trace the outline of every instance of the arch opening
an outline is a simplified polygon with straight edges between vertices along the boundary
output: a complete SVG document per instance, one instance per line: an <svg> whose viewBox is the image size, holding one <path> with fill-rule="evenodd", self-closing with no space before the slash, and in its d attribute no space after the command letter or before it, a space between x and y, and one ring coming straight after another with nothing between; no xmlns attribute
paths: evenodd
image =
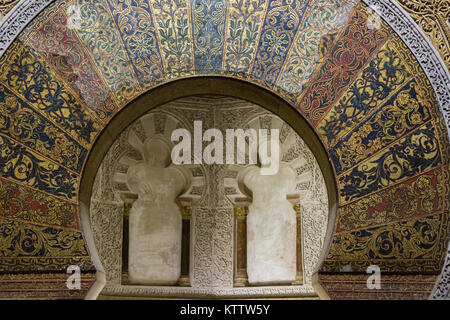
<svg viewBox="0 0 450 320"><path fill-rule="evenodd" d="M89 155L84 169L80 186L80 211L83 230L93 262L96 267L99 279L90 291L89 297L94 298L99 294L106 280L103 267L96 248L91 226L90 215L90 208L94 182L96 175L105 155L111 146L121 133L137 120L156 108L164 111L164 105L183 98L192 96L215 95L235 98L252 104L261 107L279 118L292 128L303 140L316 159L324 180L327 192L328 212L326 232L322 248L315 272L317 272L330 246L336 219L337 209L337 194L333 170L326 151L314 131L298 112L282 99L275 95L255 85L243 81L221 77L201 77L178 80L154 89L139 97L127 106L116 115L98 138ZM322 291L313 274L314 287L317 293Z"/></svg>

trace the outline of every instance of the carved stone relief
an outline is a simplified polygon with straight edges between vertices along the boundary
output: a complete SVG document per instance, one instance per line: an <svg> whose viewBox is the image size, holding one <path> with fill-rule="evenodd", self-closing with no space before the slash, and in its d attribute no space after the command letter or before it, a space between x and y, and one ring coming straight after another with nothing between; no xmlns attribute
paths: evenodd
<svg viewBox="0 0 450 320"><path fill-rule="evenodd" d="M186 98L172 102L156 109L139 119L123 132L108 152L97 174L91 206L91 218L94 232L97 246L107 277L107 283L101 294L105 295L211 297L305 296L314 296L315 292L311 284L311 276L318 261L327 225L328 207L326 186L318 165L312 153L300 137L282 120L262 108L234 98L201 96ZM203 120L203 129L216 128L223 132L230 128L280 129L281 157L284 166L289 166L294 177L293 190L300 195L302 222L304 277L303 285L292 285L253 287L233 287L234 268L234 199L244 196L239 185L239 179L246 165L182 165L191 180L191 185L183 195L193 200L192 208L190 266L190 287L168 286L137 286L121 284L122 227L123 201L137 198L136 192L125 183L127 171L145 158L141 145L150 138L158 137L170 142L170 133L177 128L187 128L192 134L194 120ZM101 215L112 215L117 223L106 228ZM116 206L117 211L107 209L110 201ZM109 245L104 242L106 232L110 234Z"/></svg>

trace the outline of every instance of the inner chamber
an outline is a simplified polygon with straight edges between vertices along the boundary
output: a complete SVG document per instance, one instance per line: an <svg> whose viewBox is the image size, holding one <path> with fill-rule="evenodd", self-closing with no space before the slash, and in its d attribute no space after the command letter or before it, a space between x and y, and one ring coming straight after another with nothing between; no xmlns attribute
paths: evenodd
<svg viewBox="0 0 450 320"><path fill-rule="evenodd" d="M158 107L139 118L118 136L105 156L96 175L91 198L90 217L96 247L108 280L99 298L130 297L184 297L188 298L235 297L273 297L312 298L317 297L311 277L318 265L327 229L329 206L325 180L314 155L301 138L302 132L298 132L273 113L257 105L236 98L213 95L183 98ZM227 129L279 130L280 161L278 173L272 176L260 176L260 161L256 164L249 164L249 145L243 151L234 147L234 160L239 152L245 152L246 164L226 164L227 145L226 140ZM200 158L190 164L177 165L171 162L171 152L178 143L170 140L175 129L185 129L190 133L193 159L195 134L200 134L194 127L195 121L202 121L201 136L209 129L216 129L223 134L223 164L208 164ZM204 152L210 142L203 141L202 148Z"/></svg>

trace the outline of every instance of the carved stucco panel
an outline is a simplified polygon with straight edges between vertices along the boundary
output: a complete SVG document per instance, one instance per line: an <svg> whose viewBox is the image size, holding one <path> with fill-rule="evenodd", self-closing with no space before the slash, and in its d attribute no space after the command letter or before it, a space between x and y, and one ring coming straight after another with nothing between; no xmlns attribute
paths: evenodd
<svg viewBox="0 0 450 320"><path fill-rule="evenodd" d="M233 208L195 208L193 211L193 226L194 230L192 233L193 254L191 259L192 263L191 282L193 287L203 288L204 287L233 287L233 248L232 244L233 238Z"/></svg>
<svg viewBox="0 0 450 320"><path fill-rule="evenodd" d="M304 277L305 284L311 285L312 281L311 277L318 266L319 259L324 242L324 235L326 232L326 226L328 218L328 207L327 203L323 203L311 201L301 201L303 245Z"/></svg>
<svg viewBox="0 0 450 320"><path fill-rule="evenodd" d="M106 273L106 280L108 284L120 284L121 279L122 257L122 240L123 218L123 203L116 203L112 202L108 203L102 200L92 199L90 212L91 216L91 223L93 231L95 244L98 249L101 261Z"/></svg>
<svg viewBox="0 0 450 320"><path fill-rule="evenodd" d="M198 295L203 297L223 295L233 297L245 297L274 295L314 295L314 290L311 285L311 275L317 263L325 232L328 208L325 183L316 160L301 138L288 126L277 117L262 108L230 98L213 99L195 97L171 102L162 109L150 112L151 121L144 120L145 115L124 131L113 144L105 157L96 177L91 208L94 233L109 233L108 238L114 245L106 244L102 235L96 237L96 242L102 262L106 270L108 282L102 294L128 294L133 295L194 296ZM301 286L262 287L258 288L233 288L234 232L234 209L228 193L233 189L233 196L240 193L237 184L238 171L230 171L227 165L198 166L190 168L193 178L201 181L191 189L190 194L198 197L193 206L191 225L191 288L178 287L162 288L147 286L138 290L136 286L120 286L121 260L122 222L121 217L115 216L118 223L114 225L104 222L99 216L109 214L108 209L115 204L114 212L123 214L123 197L130 193L125 184L118 183L120 176L127 172L129 165L142 156L135 141L130 144L130 135L137 137L142 143L152 134L168 135L163 129L168 117L176 118L180 123L176 126L187 128L193 133L193 121L199 118L200 114L204 130L213 127L223 130L248 126L253 120L265 128L280 128L285 146L283 156L287 156L294 165L299 181L297 191L310 202L301 201L302 208L305 284ZM225 185L225 180L234 180L234 185ZM101 199L109 201L106 205ZM196 194L197 188L201 193Z"/></svg>

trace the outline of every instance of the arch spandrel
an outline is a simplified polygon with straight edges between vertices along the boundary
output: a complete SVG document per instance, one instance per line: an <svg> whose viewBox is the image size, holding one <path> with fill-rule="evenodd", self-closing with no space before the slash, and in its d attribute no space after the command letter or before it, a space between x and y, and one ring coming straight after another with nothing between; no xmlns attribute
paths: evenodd
<svg viewBox="0 0 450 320"><path fill-rule="evenodd" d="M275 2L254 0L253 11L233 7L230 1L212 1L218 5L191 7L190 1L181 1L179 8L172 3L170 8L157 1L142 2L141 10L128 10L114 1L93 0L55 1L31 22L13 42L10 36L5 37L5 43L12 42L0 59L0 73L2 120L0 130L1 147L12 151L1 155L1 188L21 204L26 194L32 195L47 215L39 220L25 205L13 213L7 203L2 218L2 229L13 230L4 237L2 272L46 271L84 260L86 270L93 270L82 234L78 203L90 203L83 194L89 192L99 163L118 132L153 106L190 94L208 93L233 95L269 108L295 128L313 128L305 140L316 154L323 170L331 162L333 172L324 175L332 189L337 185L337 195L333 201L338 207L333 239L319 277L332 298L337 296L332 287L341 281L356 281L356 273L363 273L370 264L378 264L384 272L393 273L393 283L405 284L408 276L396 278L395 273L410 273L412 278L427 282L427 289L421 297L429 296L442 268L448 242L448 198L449 191L447 118L449 93L445 83L449 73L439 68L440 60L421 34L405 31L410 20L391 21L404 13L395 6L389 9L383 1L367 1L378 13L369 8L364 2L336 1L327 6L321 0L292 1L279 7ZM17 246L10 246L13 235L25 229L38 235L33 249L23 251ZM202 21L202 12L215 9L220 17L227 5L234 8L215 22ZM48 3L38 2L28 5L27 15L31 17ZM54 237L63 232L69 234L59 243L49 247L48 236ZM55 218L48 208L60 205L68 209ZM211 41L201 32L212 22ZM185 78L190 78L182 90L176 84ZM12 17L21 13L18 9L8 14ZM399 204L399 197L410 200ZM280 38L272 37L278 29ZM203 42L212 44L205 50ZM33 169L19 171L20 167Z"/></svg>

